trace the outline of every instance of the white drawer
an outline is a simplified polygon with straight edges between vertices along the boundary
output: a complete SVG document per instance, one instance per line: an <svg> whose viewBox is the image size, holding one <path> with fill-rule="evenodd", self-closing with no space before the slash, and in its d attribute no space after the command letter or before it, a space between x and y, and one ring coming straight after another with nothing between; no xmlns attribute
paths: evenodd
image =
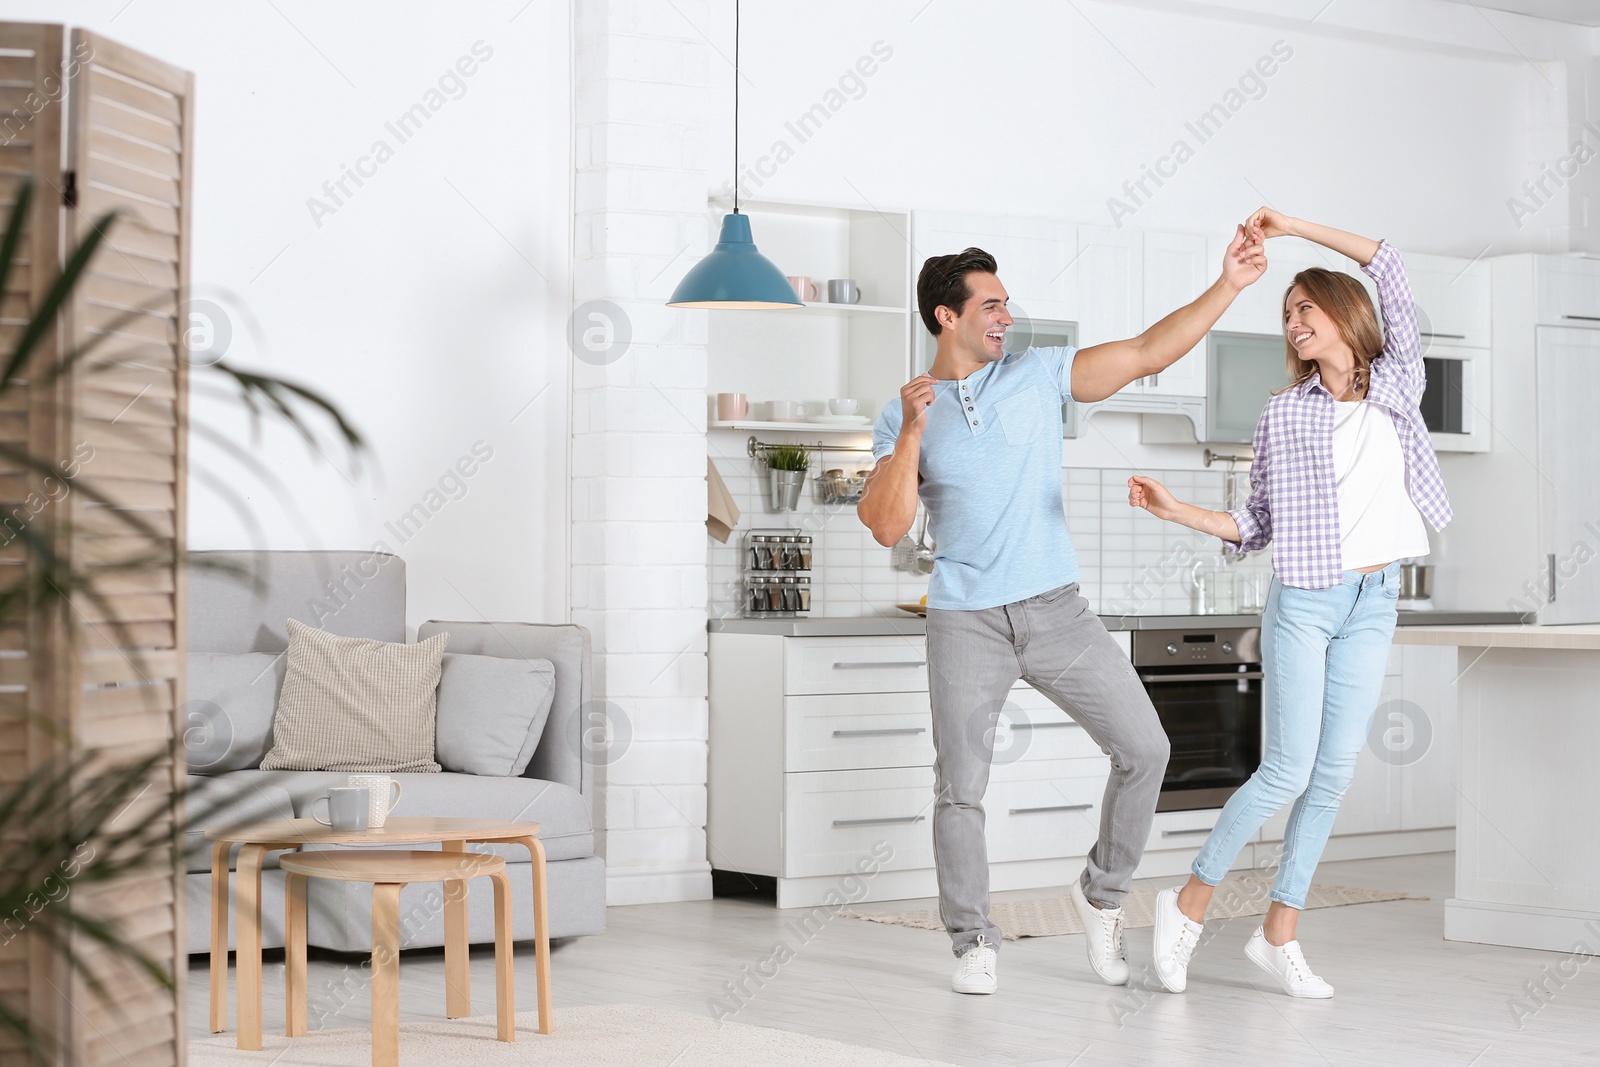
<svg viewBox="0 0 1600 1067"><path fill-rule="evenodd" d="M1086 761L1045 761L1013 765L1003 776L991 782L984 804L990 862L1054 858L1085 855L1097 838L1106 777L1104 773L1081 774Z"/></svg>
<svg viewBox="0 0 1600 1067"><path fill-rule="evenodd" d="M851 873L863 856L876 857L875 848L881 841L894 850L891 858L879 864L883 870L925 869L933 865L931 822L934 796L932 768L927 767L790 773L785 775L785 817L784 876L788 878Z"/></svg>
<svg viewBox="0 0 1600 1067"><path fill-rule="evenodd" d="M889 693L927 691L928 687L924 638L915 636L885 636L845 638L785 638L785 694Z"/></svg>
<svg viewBox="0 0 1600 1067"><path fill-rule="evenodd" d="M1030 687L1023 685L1008 694L995 740L995 763L1006 762L1079 758L1099 758L1108 766L1108 759L1083 728L1047 698Z"/></svg>
<svg viewBox="0 0 1600 1067"><path fill-rule="evenodd" d="M838 770L895 767L931 767L934 757L929 699L926 692L907 693L857 694L788 697L785 702L785 769L789 771Z"/></svg>
<svg viewBox="0 0 1600 1067"><path fill-rule="evenodd" d="M1221 808L1156 813L1146 845L1146 852L1185 849L1198 851L1219 819Z"/></svg>

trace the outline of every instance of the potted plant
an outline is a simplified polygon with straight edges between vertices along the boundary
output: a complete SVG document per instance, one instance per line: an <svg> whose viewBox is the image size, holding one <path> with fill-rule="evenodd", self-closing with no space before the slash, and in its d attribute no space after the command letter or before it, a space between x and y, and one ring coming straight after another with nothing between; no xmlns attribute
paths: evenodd
<svg viewBox="0 0 1600 1067"><path fill-rule="evenodd" d="M797 507L810 461L809 451L803 445L783 444L768 447L764 452L768 471L771 508L776 511L793 511Z"/></svg>

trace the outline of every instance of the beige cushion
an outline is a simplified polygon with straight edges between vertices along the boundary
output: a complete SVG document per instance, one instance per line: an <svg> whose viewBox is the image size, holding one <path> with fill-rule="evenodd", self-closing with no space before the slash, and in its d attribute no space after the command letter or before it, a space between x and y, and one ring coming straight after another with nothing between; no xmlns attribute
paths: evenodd
<svg viewBox="0 0 1600 1067"><path fill-rule="evenodd" d="M264 770L316 770L366 772L439 772L434 756L437 689L447 632L413 645L337 636L289 619L286 675L272 725L273 746L259 766Z"/></svg>

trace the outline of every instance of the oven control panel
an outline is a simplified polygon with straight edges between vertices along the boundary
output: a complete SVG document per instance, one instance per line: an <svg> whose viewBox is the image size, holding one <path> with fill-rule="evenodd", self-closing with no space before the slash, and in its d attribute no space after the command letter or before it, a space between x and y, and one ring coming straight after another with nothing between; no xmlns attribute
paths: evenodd
<svg viewBox="0 0 1600 1067"><path fill-rule="evenodd" d="M1135 630L1132 635L1133 664L1141 667L1207 665L1256 664L1261 663L1259 627L1242 628L1179 630Z"/></svg>

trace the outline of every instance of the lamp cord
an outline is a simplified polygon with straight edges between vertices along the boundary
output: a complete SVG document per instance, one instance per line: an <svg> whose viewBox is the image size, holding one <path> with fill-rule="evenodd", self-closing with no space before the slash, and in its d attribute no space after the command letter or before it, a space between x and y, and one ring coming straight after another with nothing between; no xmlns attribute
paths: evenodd
<svg viewBox="0 0 1600 1067"><path fill-rule="evenodd" d="M735 91L734 95L735 109L734 152L734 214L739 214L739 177L738 173L739 155L739 48L740 26L740 0L735 0Z"/></svg>

